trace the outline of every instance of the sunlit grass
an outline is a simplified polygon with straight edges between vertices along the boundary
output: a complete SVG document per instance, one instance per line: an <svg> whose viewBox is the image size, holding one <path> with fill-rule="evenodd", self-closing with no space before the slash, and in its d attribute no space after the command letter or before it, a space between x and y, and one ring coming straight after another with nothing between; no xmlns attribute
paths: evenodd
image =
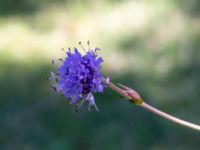
<svg viewBox="0 0 200 150"><path fill-rule="evenodd" d="M133 63L135 69L150 68L143 63L146 63L145 57L148 53L152 53L154 55L171 43L182 40L188 33L188 27L193 28L193 22L183 15L179 9L175 7L173 3L163 1L162 3L156 3L144 1L140 2L132 2L127 1L114 4L115 5L106 5L105 2L97 6L95 2L89 5L90 8L86 7L80 3L74 3L70 6L58 4L59 5L49 5L36 13L30 17L24 16L17 16L6 18L1 18L0 23L0 47L1 61L5 59L20 62L32 62L36 59L39 61L48 61L53 58L57 58L58 56L62 55L59 51L62 47L66 48L69 46L77 45L78 41L87 42L85 41L90 40L93 46L99 46L104 50L103 54L106 60L107 70L119 71L124 67L128 69L127 65ZM138 47L131 45L127 49L120 45L124 43L127 45L132 42L132 39L144 40ZM164 61L161 61L161 64L156 67L161 68L168 68L170 64L164 63L165 67L160 67ZM117 68L112 65L114 60L117 59L119 64ZM127 51L131 52L131 56Z"/></svg>

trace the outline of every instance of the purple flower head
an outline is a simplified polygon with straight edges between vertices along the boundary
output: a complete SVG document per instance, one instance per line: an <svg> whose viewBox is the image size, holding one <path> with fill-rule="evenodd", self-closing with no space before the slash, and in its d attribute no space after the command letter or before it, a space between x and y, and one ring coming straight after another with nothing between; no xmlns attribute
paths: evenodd
<svg viewBox="0 0 200 150"><path fill-rule="evenodd" d="M103 59L97 55L98 47L93 50L89 48L88 52L82 47L86 53L83 55L79 52L77 48L74 48L74 53L73 51L72 53L70 49L67 53L66 51L66 56L65 60L60 59L61 63L58 67L58 73L56 76L52 71L50 79L52 79L56 78L57 82L56 86L54 88L56 91L64 95L70 102L70 104L76 104L77 109L79 109L84 102L88 102L88 108L89 112L91 110L91 106L94 106L98 112L98 110L93 95L93 93L99 93L103 92L102 78L103 78L100 72L101 68L101 64L103 61Z"/></svg>

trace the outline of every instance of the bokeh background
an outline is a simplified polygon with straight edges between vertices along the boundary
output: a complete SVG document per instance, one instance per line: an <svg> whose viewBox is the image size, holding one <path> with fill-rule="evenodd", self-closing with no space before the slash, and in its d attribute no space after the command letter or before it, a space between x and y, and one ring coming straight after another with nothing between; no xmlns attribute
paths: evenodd
<svg viewBox="0 0 200 150"><path fill-rule="evenodd" d="M102 72L105 76L109 76L113 82L124 84L138 90L147 102L169 113L186 120L200 124L200 15L200 0L181 0L177 1L167 0L65 0L0 0L0 6L0 133L0 150L7 150L130 150L134 149L143 150L197 150L200 146L200 134L196 131L175 125L138 107L134 106L120 98L118 94L108 89L102 94L95 94L96 102L100 109L99 113L94 111L89 113L86 105L78 112L74 112L74 107L70 107L66 99L49 89L49 83L46 79L51 71L57 69L50 64L52 59L65 57L60 48L77 47L80 40L86 47L86 41L90 39L91 47L98 47L102 49L101 54L105 61Z"/></svg>

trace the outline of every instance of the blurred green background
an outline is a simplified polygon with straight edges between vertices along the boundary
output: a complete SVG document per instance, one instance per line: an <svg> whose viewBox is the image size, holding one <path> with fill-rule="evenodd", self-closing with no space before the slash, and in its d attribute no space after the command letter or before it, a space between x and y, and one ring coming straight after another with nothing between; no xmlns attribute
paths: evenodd
<svg viewBox="0 0 200 150"><path fill-rule="evenodd" d="M0 7L0 133L0 150L130 150L134 149L141 150L197 150L200 146L200 134L193 130L178 126L148 112L130 104L120 98L118 94L108 89L102 94L95 94L96 102L100 109L99 113L95 111L88 113L86 104L77 114L74 110L62 96L55 93L49 89L49 83L46 79L49 75L50 70L56 70L49 62L65 55L60 51L62 47L77 46L80 40L83 44L89 39L92 47L100 47L102 50L101 54L104 59L103 74L110 77L112 81L124 84L138 90L147 102L169 113L186 120L200 124L200 15L200 0L181 0L177 1L167 0L93 0L0 0Z"/></svg>

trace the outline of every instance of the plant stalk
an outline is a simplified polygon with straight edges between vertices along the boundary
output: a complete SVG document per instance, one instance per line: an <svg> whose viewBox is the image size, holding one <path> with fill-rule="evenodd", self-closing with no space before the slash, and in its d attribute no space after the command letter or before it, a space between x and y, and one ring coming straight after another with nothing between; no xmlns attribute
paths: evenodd
<svg viewBox="0 0 200 150"><path fill-rule="evenodd" d="M200 126L189 122L187 121L185 121L181 119L177 118L162 111L161 111L154 107L144 102L140 105L140 106L145 109L164 118L172 122L186 127L200 131Z"/></svg>
<svg viewBox="0 0 200 150"><path fill-rule="evenodd" d="M107 86L111 88L113 90L120 94L126 98L130 101L139 106L153 113L174 123L190 128L195 130L200 131L200 126L181 119L177 118L162 111L144 102L142 99L138 99L138 95L140 97L140 95L134 90L128 87L124 86L120 84L119 85L120 87L117 86L111 82L106 82L105 78L104 80L103 78L103 83ZM120 88L121 87L123 88Z"/></svg>

